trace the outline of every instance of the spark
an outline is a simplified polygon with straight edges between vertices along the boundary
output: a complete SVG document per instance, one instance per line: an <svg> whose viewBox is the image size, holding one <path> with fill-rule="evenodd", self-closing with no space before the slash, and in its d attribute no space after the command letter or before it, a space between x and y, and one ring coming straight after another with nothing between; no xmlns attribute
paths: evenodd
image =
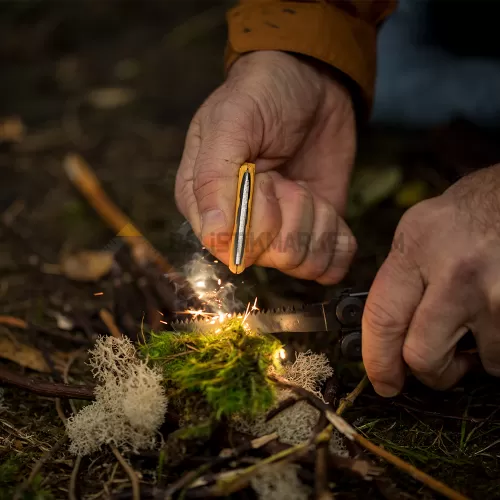
<svg viewBox="0 0 500 500"><path fill-rule="evenodd" d="M221 280L219 277L218 282L219 287L221 284Z"/></svg>
<svg viewBox="0 0 500 500"><path fill-rule="evenodd" d="M168 323L166 321L160 320L160 323L162 323L166 325L168 325Z"/></svg>
<svg viewBox="0 0 500 500"><path fill-rule="evenodd" d="M164 316L164 314L160 311L158 310L157 312L162 316Z"/></svg>
<svg viewBox="0 0 500 500"><path fill-rule="evenodd" d="M219 263L219 261L218 260L214 260L214 263Z"/></svg>
<svg viewBox="0 0 500 500"><path fill-rule="evenodd" d="M286 353L284 349L282 347L279 351L279 356L283 361L286 357Z"/></svg>
<svg viewBox="0 0 500 500"><path fill-rule="evenodd" d="M100 296L104 294L104 292L98 292L94 293L94 296Z"/></svg>

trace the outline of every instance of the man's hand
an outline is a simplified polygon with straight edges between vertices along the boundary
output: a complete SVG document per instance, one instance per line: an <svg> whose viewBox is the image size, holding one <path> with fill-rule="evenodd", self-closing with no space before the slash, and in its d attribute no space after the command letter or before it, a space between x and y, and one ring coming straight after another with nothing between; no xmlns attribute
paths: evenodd
<svg viewBox="0 0 500 500"><path fill-rule="evenodd" d="M438 197L421 202L405 214L396 230L395 245L376 277L369 294L363 319L363 340L362 353L368 376L379 394L388 397L396 395L403 387L405 376L405 363L417 378L427 385L437 389L450 389L468 370L474 361L472 355L456 352L456 344L468 329L474 333L483 367L491 375L500 376L500 163L463 178Z"/></svg>
<svg viewBox="0 0 500 500"><path fill-rule="evenodd" d="M246 266L253 264L276 268L297 278L314 279L321 283L332 284L341 280L348 268L356 247L354 238L342 219L355 152L355 120L351 99L346 89L326 74L296 57L282 52L264 51L245 55L234 64L225 83L212 94L194 116L188 132L184 151L176 182L176 200L179 210L189 221L195 233L210 252L225 264L229 264L230 242L233 228L239 167L245 162L255 163L257 172Z"/></svg>

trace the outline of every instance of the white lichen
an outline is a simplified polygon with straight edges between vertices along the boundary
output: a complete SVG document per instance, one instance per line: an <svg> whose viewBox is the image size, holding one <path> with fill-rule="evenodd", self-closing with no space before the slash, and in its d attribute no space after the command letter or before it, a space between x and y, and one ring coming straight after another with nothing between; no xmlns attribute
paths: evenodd
<svg viewBox="0 0 500 500"><path fill-rule="evenodd" d="M294 363L288 363L283 365L284 371L282 376L289 381L298 385L311 392L324 401L321 391L322 384L330 377L332 376L334 372L325 354L316 354L309 350L307 352L296 354L296 359Z"/></svg>
<svg viewBox="0 0 500 500"><path fill-rule="evenodd" d="M284 465L280 464L275 466L271 466L266 470L255 475L251 480L251 486L257 494L260 500L307 500L312 493L312 489L301 482L298 476L298 466L294 464L288 464Z"/></svg>
<svg viewBox="0 0 500 500"><path fill-rule="evenodd" d="M300 401L278 414L267 422L265 420L265 413L251 420L242 418L234 418L234 425L237 430L248 433L257 437L277 432L280 442L294 446L310 439L320 416L320 412L305 401ZM333 370L329 363L328 358L323 354L316 354L308 352L296 354L296 360L292 363L288 362L283 367L283 371L279 374L287 380L296 384L313 393L323 400L321 388L326 379L333 375ZM343 456L348 455L338 431L334 431L330 445L331 452ZM294 395L293 391L278 387L276 407L282 402Z"/></svg>
<svg viewBox="0 0 500 500"><path fill-rule="evenodd" d="M96 400L67 420L67 432L71 442L70 451L74 454L82 456L95 452L106 444L112 444L125 451L135 451L154 447L157 430L164 421L167 404L167 398L161 383L162 375L160 371L151 368L142 360L138 358L136 350L131 341L126 338L103 337L98 339L95 347L90 353L89 364L92 368L93 376L99 381L95 390Z"/></svg>

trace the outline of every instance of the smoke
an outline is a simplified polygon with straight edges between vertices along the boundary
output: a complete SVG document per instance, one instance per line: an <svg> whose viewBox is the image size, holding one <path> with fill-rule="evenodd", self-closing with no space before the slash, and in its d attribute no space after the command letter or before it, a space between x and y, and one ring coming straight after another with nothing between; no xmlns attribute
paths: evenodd
<svg viewBox="0 0 500 500"><path fill-rule="evenodd" d="M222 312L226 313L241 312L245 309L245 305L235 297L236 290L236 286L232 283L225 281L221 278L222 274L217 272L217 262L211 262L202 252L198 252L193 255L191 260L183 266L183 274L200 300L207 304L209 312L219 313Z"/></svg>

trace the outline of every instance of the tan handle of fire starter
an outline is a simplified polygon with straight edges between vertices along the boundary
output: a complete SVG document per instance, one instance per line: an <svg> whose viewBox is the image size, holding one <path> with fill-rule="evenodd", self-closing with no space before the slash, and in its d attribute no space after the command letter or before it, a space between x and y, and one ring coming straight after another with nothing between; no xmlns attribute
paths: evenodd
<svg viewBox="0 0 500 500"><path fill-rule="evenodd" d="M229 268L233 273L239 274L245 270L245 257L248 241L248 234L250 226L252 207L255 178L255 164L251 163L245 163L240 167L238 179L237 196L235 208L235 222L232 236Z"/></svg>

